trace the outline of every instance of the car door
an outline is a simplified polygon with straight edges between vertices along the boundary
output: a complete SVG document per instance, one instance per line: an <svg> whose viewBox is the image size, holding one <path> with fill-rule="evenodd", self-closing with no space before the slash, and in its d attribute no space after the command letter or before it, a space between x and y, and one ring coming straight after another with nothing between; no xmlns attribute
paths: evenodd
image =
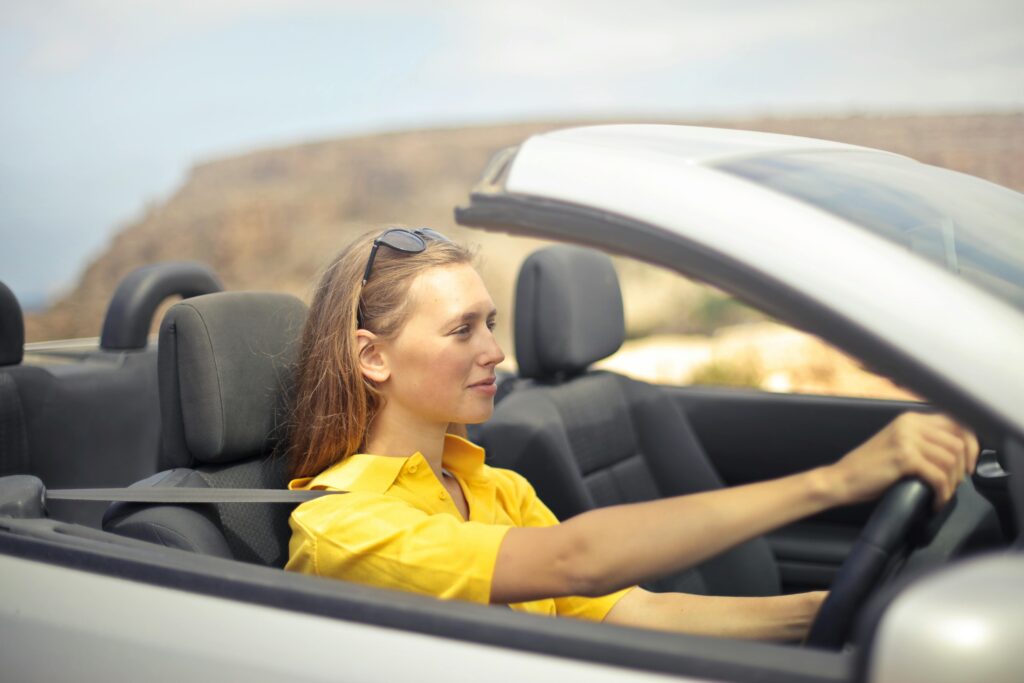
<svg viewBox="0 0 1024 683"><path fill-rule="evenodd" d="M922 408L921 404L909 401L776 393L724 387L665 387L666 393L683 411L719 474L727 485L739 485L786 475L831 463L859 444L902 411ZM769 534L767 538L778 562L784 592L827 589L873 507L871 503L833 509L787 526Z"/></svg>

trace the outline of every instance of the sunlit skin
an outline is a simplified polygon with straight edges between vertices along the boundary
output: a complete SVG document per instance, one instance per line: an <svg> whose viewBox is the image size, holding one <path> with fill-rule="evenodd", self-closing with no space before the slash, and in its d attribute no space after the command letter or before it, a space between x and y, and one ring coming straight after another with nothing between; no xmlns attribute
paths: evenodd
<svg viewBox="0 0 1024 683"><path fill-rule="evenodd" d="M467 512L462 492L457 483L442 475L441 464L445 433L450 423L473 424L487 420L493 411L495 368L505 357L493 334L496 317L495 305L478 273L470 265L460 264L431 269L417 276L410 285L408 318L396 337L384 341L364 329L357 332L363 375L374 381L385 398L385 405L371 426L367 444L369 452L381 454L409 454L419 451L451 493L464 518Z"/></svg>
<svg viewBox="0 0 1024 683"><path fill-rule="evenodd" d="M922 477L936 492L936 506L948 501L963 477L974 470L979 447L974 434L946 416L904 413L834 464L769 481L702 493L589 511L552 527L510 528L501 544L492 581L491 602L510 603L567 595L603 595L697 564L751 538L832 507L873 499L903 476ZM383 340L367 330L356 331L361 371L381 390L386 402L369 429L368 452L405 457L419 450L450 493L464 519L469 515L459 483L441 473L444 436L450 423L479 423L493 413L494 369L505 357L493 334L495 307L478 273L466 264L426 270L410 283L408 319L395 337ZM636 588L621 598L604 619L609 623L742 638L793 640L803 638L826 593L820 592L757 598L742 598L649 592Z"/></svg>

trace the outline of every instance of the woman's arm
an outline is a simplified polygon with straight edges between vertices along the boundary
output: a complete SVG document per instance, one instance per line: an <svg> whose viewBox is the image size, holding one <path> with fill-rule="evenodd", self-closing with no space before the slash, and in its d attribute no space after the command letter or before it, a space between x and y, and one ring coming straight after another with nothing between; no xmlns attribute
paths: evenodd
<svg viewBox="0 0 1024 683"><path fill-rule="evenodd" d="M937 505L945 504L966 472L973 471L978 449L975 436L945 416L906 412L835 464L782 478L743 486L642 503L591 510L553 527L513 528L507 532L500 547L491 588L492 603L517 602L566 595L599 596L692 566L751 538L834 506L871 499L902 477L919 476L935 488Z"/></svg>
<svg viewBox="0 0 1024 683"><path fill-rule="evenodd" d="M500 547L492 585L491 602L516 602L562 595L599 596L695 565L729 548L785 524L831 507L838 502L825 470L819 469L766 482L641 503L607 507L589 511L552 527L513 528L508 531Z"/></svg>
<svg viewBox="0 0 1024 683"><path fill-rule="evenodd" d="M652 593L636 587L619 600L604 619L605 623L735 638L784 641L799 641L804 638L827 593L823 591L766 597L731 597L709 596L674 593Z"/></svg>

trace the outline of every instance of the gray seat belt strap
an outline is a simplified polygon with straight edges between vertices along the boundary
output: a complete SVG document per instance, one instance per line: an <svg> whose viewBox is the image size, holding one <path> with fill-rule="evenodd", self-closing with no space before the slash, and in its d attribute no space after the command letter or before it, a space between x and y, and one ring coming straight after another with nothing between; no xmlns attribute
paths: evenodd
<svg viewBox="0 0 1024 683"><path fill-rule="evenodd" d="M347 491L327 490L295 491L275 489L213 488L186 487L130 487L126 488L91 488L47 490L44 498L48 500L106 501L116 501L146 503L188 504L193 503L287 503L296 504L328 495L347 493Z"/></svg>

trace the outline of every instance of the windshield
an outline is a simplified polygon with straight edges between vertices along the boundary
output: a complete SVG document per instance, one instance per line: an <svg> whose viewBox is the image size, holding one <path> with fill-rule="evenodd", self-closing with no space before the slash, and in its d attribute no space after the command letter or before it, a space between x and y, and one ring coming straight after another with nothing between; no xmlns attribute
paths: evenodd
<svg viewBox="0 0 1024 683"><path fill-rule="evenodd" d="M903 157L867 151L789 153L781 156L744 158L717 165L719 169L750 180L806 202L860 226L958 274L1019 309L1024 310L1024 195L970 176L922 164Z"/></svg>

